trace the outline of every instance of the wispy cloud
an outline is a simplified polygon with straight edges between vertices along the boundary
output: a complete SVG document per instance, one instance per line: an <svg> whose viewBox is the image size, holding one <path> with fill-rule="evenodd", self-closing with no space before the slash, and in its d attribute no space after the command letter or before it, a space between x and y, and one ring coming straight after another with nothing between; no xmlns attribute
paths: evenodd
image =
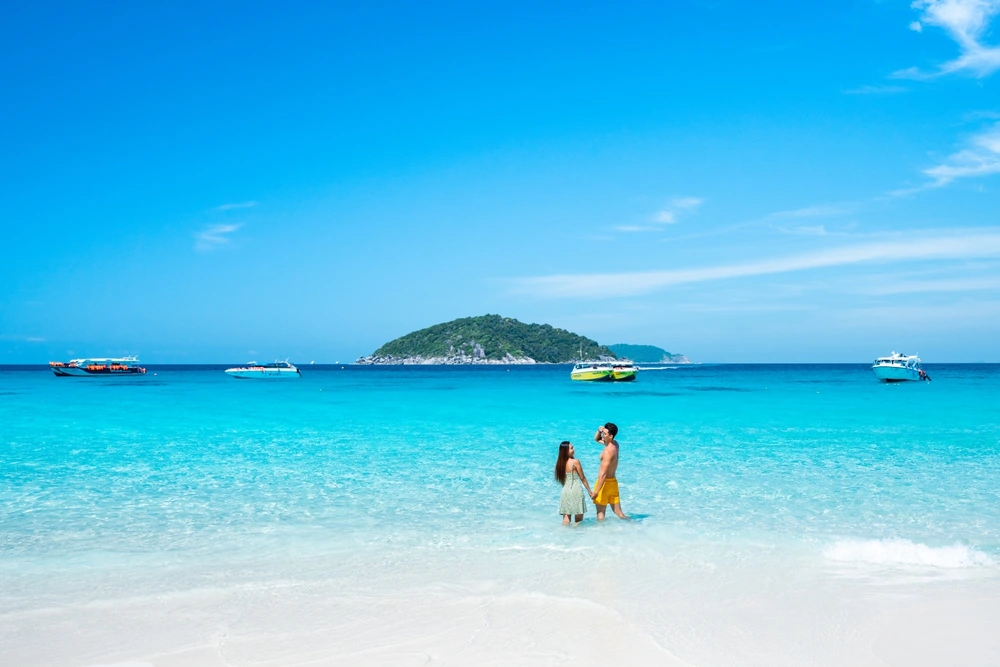
<svg viewBox="0 0 1000 667"><path fill-rule="evenodd" d="M892 295L910 293L950 292L963 291L1000 290L1000 278L974 278L970 279L948 279L909 281L903 281L879 285L859 291L865 294L876 295Z"/></svg>
<svg viewBox="0 0 1000 667"><path fill-rule="evenodd" d="M853 211L853 207L843 204L823 204L813 206L790 210L776 212L768 215L768 218L777 219L796 219L803 218L822 217L847 214Z"/></svg>
<svg viewBox="0 0 1000 667"><path fill-rule="evenodd" d="M775 304L753 303L720 304L700 303L686 303L677 305L678 310L701 313L718 313L741 312L745 313L762 312L781 312L818 310L820 306L804 304Z"/></svg>
<svg viewBox="0 0 1000 667"><path fill-rule="evenodd" d="M590 274L569 274L518 278L511 281L513 291L546 298L603 298L639 295L674 285L784 273L869 262L888 262L912 260L949 260L969 258L1000 257L1000 229L991 228L915 239L901 239L851 245L810 253L753 262L708 267L641 272Z"/></svg>
<svg viewBox="0 0 1000 667"><path fill-rule="evenodd" d="M812 236L827 236L832 233L823 225L798 225L800 226L786 227L779 227L779 231L789 234Z"/></svg>
<svg viewBox="0 0 1000 667"><path fill-rule="evenodd" d="M677 223L680 217L692 213L704 202L702 198L687 196L672 199L667 206L654 214L651 221L656 225L669 225ZM662 227L645 225L628 225L616 228L620 231L660 231Z"/></svg>
<svg viewBox="0 0 1000 667"><path fill-rule="evenodd" d="M681 197L673 199L670 203L672 208L688 211L693 210L699 207L704 201L702 198L694 197Z"/></svg>
<svg viewBox="0 0 1000 667"><path fill-rule="evenodd" d="M970 122L985 120L1000 120L1000 112L992 110L976 110L965 113L961 116L963 121Z"/></svg>
<svg viewBox="0 0 1000 667"><path fill-rule="evenodd" d="M664 230L664 225L671 225L677 223L680 217L691 213L703 203L703 198L690 197L680 197L672 199L666 207L654 213L646 224L627 224L614 227L615 232L655 232Z"/></svg>
<svg viewBox="0 0 1000 667"><path fill-rule="evenodd" d="M662 231L662 228L658 226L648 225L619 225L612 228L616 231L629 233L638 232L651 232Z"/></svg>
<svg viewBox="0 0 1000 667"><path fill-rule="evenodd" d="M241 224L223 224L221 225L213 225L195 234L195 244L194 249L197 251L207 251L212 250L229 243L231 239L230 235L241 227Z"/></svg>
<svg viewBox="0 0 1000 667"><path fill-rule="evenodd" d="M255 201L246 201L248 202L234 203L229 203L218 206L212 209L218 211L226 211L240 209L245 209L255 207L258 203Z"/></svg>
<svg viewBox="0 0 1000 667"><path fill-rule="evenodd" d="M972 137L968 147L949 156L942 164L923 170L923 173L933 179L929 187L943 186L959 178L983 176L1000 172L1000 122Z"/></svg>
<svg viewBox="0 0 1000 667"><path fill-rule="evenodd" d="M843 90L843 93L849 95L875 95L896 94L906 92L908 89L902 86L894 85L866 85L855 88Z"/></svg>
<svg viewBox="0 0 1000 667"><path fill-rule="evenodd" d="M993 18L1000 10L1000 0L917 0L910 5L921 12L919 20L910 24L912 31L921 32L924 24L942 28L960 47L960 57L943 64L934 72L926 73L914 67L896 72L893 76L900 78L924 79L963 71L979 78L987 76L1000 68L1000 47L986 45L982 41L986 29Z"/></svg>

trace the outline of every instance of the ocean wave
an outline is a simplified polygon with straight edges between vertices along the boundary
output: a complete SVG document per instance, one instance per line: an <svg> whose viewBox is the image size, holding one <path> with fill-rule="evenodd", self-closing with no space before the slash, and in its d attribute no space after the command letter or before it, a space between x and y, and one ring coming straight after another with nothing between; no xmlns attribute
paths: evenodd
<svg viewBox="0 0 1000 667"><path fill-rule="evenodd" d="M994 566L997 562L989 554L959 543L950 546L934 547L904 539L883 539L881 540L840 540L827 547L823 553L826 558L841 562L878 564L885 565L912 565L950 569Z"/></svg>

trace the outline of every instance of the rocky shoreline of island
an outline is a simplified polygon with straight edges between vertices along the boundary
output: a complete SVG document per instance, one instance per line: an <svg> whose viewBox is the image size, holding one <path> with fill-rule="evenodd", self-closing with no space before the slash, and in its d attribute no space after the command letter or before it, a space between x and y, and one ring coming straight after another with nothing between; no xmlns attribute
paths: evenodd
<svg viewBox="0 0 1000 667"><path fill-rule="evenodd" d="M391 355L376 355L372 355L359 357L354 363L358 365L540 365L550 365L554 362L541 362L525 357L514 357L508 354L504 358L496 359L490 359L480 356L461 355L426 357L418 355L414 356L398 357ZM683 365L693 363L685 355L669 355L660 361L651 363L666 363ZM607 357L588 361L583 362L599 362L616 361L612 358ZM555 362L560 364L581 363L577 361Z"/></svg>
<svg viewBox="0 0 1000 667"><path fill-rule="evenodd" d="M355 361L355 365L533 365L547 362L538 362L534 359L523 357L513 357L508 353L505 357L498 359L490 359L483 357L462 355L425 357L420 355L401 357L390 355L372 355L360 357Z"/></svg>

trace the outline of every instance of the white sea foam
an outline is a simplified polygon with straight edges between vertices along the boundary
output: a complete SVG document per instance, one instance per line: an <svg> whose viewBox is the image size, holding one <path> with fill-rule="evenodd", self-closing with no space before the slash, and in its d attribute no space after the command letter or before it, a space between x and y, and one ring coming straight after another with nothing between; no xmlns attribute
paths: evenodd
<svg viewBox="0 0 1000 667"><path fill-rule="evenodd" d="M832 560L842 562L879 564L884 565L912 565L950 569L994 566L996 562L989 554L959 543L950 546L934 547L904 539L885 539L881 540L840 540L827 547L824 551L824 556Z"/></svg>

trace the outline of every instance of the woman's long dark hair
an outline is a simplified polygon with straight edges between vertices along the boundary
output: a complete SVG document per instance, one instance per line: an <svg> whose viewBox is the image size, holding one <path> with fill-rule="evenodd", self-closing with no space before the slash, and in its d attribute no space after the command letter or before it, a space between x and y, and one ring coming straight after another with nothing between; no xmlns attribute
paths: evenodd
<svg viewBox="0 0 1000 667"><path fill-rule="evenodd" d="M559 447L559 452L555 468L555 477L561 485L565 485L566 479L566 464L570 458L569 453L570 445L570 441L563 441Z"/></svg>

